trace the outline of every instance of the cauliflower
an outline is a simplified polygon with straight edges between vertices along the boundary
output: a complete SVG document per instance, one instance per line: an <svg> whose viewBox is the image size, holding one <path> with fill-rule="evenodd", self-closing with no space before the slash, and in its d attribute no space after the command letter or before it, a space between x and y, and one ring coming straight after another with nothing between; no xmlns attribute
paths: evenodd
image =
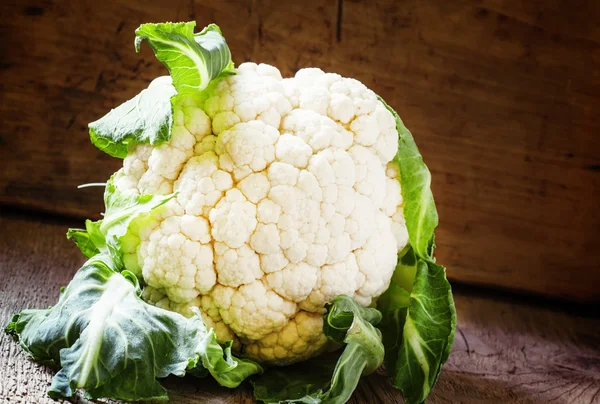
<svg viewBox="0 0 600 404"><path fill-rule="evenodd" d="M350 295L363 306L370 306L388 287L399 253L408 244L398 171L390 162L396 154L398 134L393 116L369 89L358 81L312 68L299 70L294 77L283 79L278 69L265 64L243 63L231 75L214 80L203 96L192 95L179 99L174 109L171 139L158 146L140 144L130 147L114 183L121 193L166 195L175 191L175 197L153 212L152 218L128 234L132 240L125 268L141 275L147 286L143 297L149 302L191 317L191 307L198 307L220 341L233 339L237 348L253 359L270 364L283 365L304 360L324 351L327 341L322 329L325 304L340 294ZM154 81L165 82L171 78L162 76Z"/></svg>
<svg viewBox="0 0 600 404"><path fill-rule="evenodd" d="M445 269L434 261L434 230L439 222L430 186L431 177L412 136L394 110L359 81L313 68L299 70L294 77L283 79L277 67L246 62L235 69L224 37L214 23L194 34L195 23L142 24L136 31L135 47L146 40L171 75L155 79L145 90L89 125L91 142L110 155L124 159L123 167L105 183L103 220L86 220L86 229L69 229L67 234L89 259L62 292L56 305L44 310L26 310L14 316L6 328L37 361L56 364L60 368L47 393L54 398L69 398L80 388L90 397L130 400L167 400L167 392L156 379L177 375L211 376L222 386L234 388L251 376L256 400L264 402L348 402L361 377L372 373L384 362L393 386L402 391L407 403L422 403L430 393L450 352L457 322ZM307 362L302 368L284 366L312 358L328 349L344 348L341 353Z"/></svg>
<svg viewBox="0 0 600 404"><path fill-rule="evenodd" d="M136 31L136 50L146 40L171 75L157 78L143 91L89 125L91 142L105 153L124 159L123 166L105 183L103 219L85 222L85 229L71 229L66 233L89 259L79 270L53 307L25 310L14 316L5 328L35 360L60 368L47 391L50 398L67 398L84 389L87 397L131 401L168 400L167 392L158 380L173 375L211 376L221 385L233 389L252 376L255 400L263 402L346 403L361 379L384 364L393 386L401 390L408 404L425 402L451 349L456 327L456 314L444 268L434 261L434 230L439 222L430 186L432 179L412 136L392 107L358 81L313 68L299 70L294 77L283 79L277 67L247 62L235 69L226 41L214 23L194 34L194 22L141 25ZM340 352L294 367L286 366L341 347Z"/></svg>

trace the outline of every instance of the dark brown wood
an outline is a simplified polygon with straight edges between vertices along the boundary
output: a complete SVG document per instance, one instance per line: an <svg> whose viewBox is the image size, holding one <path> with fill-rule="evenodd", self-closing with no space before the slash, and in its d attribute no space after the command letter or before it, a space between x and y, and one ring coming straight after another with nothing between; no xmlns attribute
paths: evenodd
<svg viewBox="0 0 600 404"><path fill-rule="evenodd" d="M250 60L275 64L288 76L301 67L316 66L360 79L395 107L414 134L433 175L433 187L441 219L437 237L439 262L446 264L451 279L585 301L600 301L600 251L597 240L600 230L600 124L597 118L600 102L600 2L592 0L561 1L557 0L406 1L312 0L305 1L135 0L76 1L34 0L25 3L12 0L1 6L2 61L0 67L0 165L0 203L82 217L97 217L102 208L101 189L75 189L80 183L104 181L121 163L95 150L88 140L85 125L141 90L153 77L166 73L146 45L139 55L133 51L133 31L141 22L195 19L200 27L215 21L222 27L237 63Z"/></svg>
<svg viewBox="0 0 600 404"><path fill-rule="evenodd" d="M600 318L586 318L577 311L568 312L554 306L548 308L469 294L457 293L455 299L459 322L453 350L429 402L434 403L587 403L600 403ZM0 323L5 325L12 314L26 308L43 308L56 302L59 287L67 284L83 260L77 248L63 237L68 223L28 218L23 216L0 216L0 306ZM2 332L0 336L0 402L53 403L45 394L54 372L31 361L15 342ZM251 389L247 386L234 390L219 387L214 381L191 378L170 378L165 383L173 403L252 403ZM400 393L392 388L387 378L380 372L363 379L353 397L352 403L401 403Z"/></svg>

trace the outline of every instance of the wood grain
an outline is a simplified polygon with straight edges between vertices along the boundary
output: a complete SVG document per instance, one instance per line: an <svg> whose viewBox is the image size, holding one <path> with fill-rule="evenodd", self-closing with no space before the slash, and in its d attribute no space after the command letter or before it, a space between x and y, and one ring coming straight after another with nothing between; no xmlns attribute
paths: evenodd
<svg viewBox="0 0 600 404"><path fill-rule="evenodd" d="M507 298L492 298L456 292L455 299L459 322L454 347L429 403L600 403L600 318L583 317L578 311L568 312L554 306L548 308L515 302ZM44 308L56 302L59 287L67 284L83 260L77 248L65 239L64 234L69 223L17 216L0 216L0 291L0 323L5 324L12 314L26 308ZM0 340L0 401L45 404L53 403L45 394L55 371L32 362L10 338L2 333ZM223 389L213 381L190 378L168 378L165 383L170 392L171 402L184 404L207 403L253 403L249 386L234 390ZM388 380L380 372L363 379L351 403L402 403L399 392L392 388ZM80 398L76 402L87 402Z"/></svg>
<svg viewBox="0 0 600 404"><path fill-rule="evenodd" d="M146 46L138 56L133 49L133 31L141 22L195 19L200 27L215 21L223 28L237 63L250 60L276 64L286 76L303 67L316 66L360 79L395 107L414 134L433 175L433 187L441 219L437 240L439 261L447 265L451 279L585 301L600 301L600 248L596 239L600 232L600 121L600 2L592 0L534 0L422 1L313 0L301 1L137 0L74 1L32 0L25 3L12 0L2 4L1 12L0 117L0 203L82 217L97 217L102 208L101 190L93 189L75 190L78 184L105 180L121 163L94 149L87 139L86 124L141 90L155 76L166 73Z"/></svg>

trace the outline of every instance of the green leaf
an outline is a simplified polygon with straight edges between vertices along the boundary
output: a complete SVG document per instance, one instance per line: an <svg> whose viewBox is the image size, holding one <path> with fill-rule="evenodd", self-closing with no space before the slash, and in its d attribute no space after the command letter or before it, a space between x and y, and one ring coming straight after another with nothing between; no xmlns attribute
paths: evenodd
<svg viewBox="0 0 600 404"><path fill-rule="evenodd" d="M324 334L334 342L342 342L346 344L343 352L337 362L329 357L319 358L287 368L273 369L257 380L253 381L255 398L265 403L314 403L339 404L347 402L356 388L361 376L369 374L378 368L383 361L384 351L379 330L374 327L381 319L381 314L375 309L362 307L349 297L342 295L337 297L328 305L324 320Z"/></svg>
<svg viewBox="0 0 600 404"><path fill-rule="evenodd" d="M86 230L78 229L68 229L67 236L68 241L72 239L77 246L88 259L100 252L93 242L90 239L89 235Z"/></svg>
<svg viewBox="0 0 600 404"><path fill-rule="evenodd" d="M420 154L412 136L395 111L379 98L384 105L394 116L398 133L398 152L394 159L400 170L400 179L404 203L404 214L408 231L410 246L399 259L388 290L379 299L377 305L383 316L380 326L385 348L385 362L387 373L392 377L394 386L402 391L408 403L420 403L424 401L437 381L442 366L448 358L453 343L456 324L456 316L450 284L447 280L444 267L437 265L433 256L435 244L434 230L438 223L438 217L431 189L431 176Z"/></svg>
<svg viewBox="0 0 600 404"><path fill-rule="evenodd" d="M195 22L180 23L143 24L136 30L135 49L139 52L141 42L145 40L152 48L156 56L169 70L177 93L181 96L202 91L207 87L211 80L219 76L222 72L232 70L233 64L229 48L217 25L212 24L203 29L200 33L194 34Z"/></svg>
<svg viewBox="0 0 600 404"><path fill-rule="evenodd" d="M89 124L90 138L93 144L101 150L114 157L123 158L127 156L128 150L132 145L146 143L156 145L170 140L173 121L173 106L180 97L201 91L209 85L210 81L221 74L228 74L233 68L230 51L218 26L211 24L199 33L193 34L195 22L182 23L143 24L136 31L135 47L138 52L143 39L149 43L159 60L164 63L171 73L171 77L167 76L157 78L141 93L112 110L102 118Z"/></svg>
<svg viewBox="0 0 600 404"><path fill-rule="evenodd" d="M198 314L188 320L179 314L161 309L145 303L141 298L137 278L127 270L120 273L113 270L114 264L108 256L99 254L93 257L79 270L54 307L44 310L26 310L15 316L6 328L7 332L19 338L21 346L38 361L55 364L61 368L54 378L48 393L53 398L71 397L77 388L84 389L91 398L107 398L127 400L167 400L167 393L157 380L171 374L183 376L188 368L204 365L217 380L228 387L236 387L246 376L263 371L258 364L234 358L228 348L223 349L217 342L214 332L208 329Z"/></svg>
<svg viewBox="0 0 600 404"><path fill-rule="evenodd" d="M342 343L347 335L348 331L355 322L367 322L374 325L378 324L382 318L381 314L378 310L371 308L366 308L360 305L353 299L344 295L340 295L330 303L326 305L327 311L324 318L323 333L331 340L337 343Z"/></svg>
<svg viewBox="0 0 600 404"><path fill-rule="evenodd" d="M381 311L383 318L378 327L382 332L382 338L385 349L385 363L388 368L388 374L392 375L390 364L394 364L397 360L398 352L402 344L402 332L405 322L407 313L407 309L410 303L410 295L416 275L416 270L417 258L410 246L405 253L399 260L391 280L390 285L384 294L380 296L377 302L377 308Z"/></svg>
<svg viewBox="0 0 600 404"><path fill-rule="evenodd" d="M197 377L205 377L209 372L220 385L230 388L235 388L250 376L263 373L262 367L252 360L233 357L231 350L233 341L228 341L222 345L217 342L216 335L211 331L210 339L206 342L205 349L198 359L189 363L188 368L193 375ZM200 313L198 309L193 308L192 310L200 319Z"/></svg>
<svg viewBox="0 0 600 404"><path fill-rule="evenodd" d="M409 246L404 253L399 259L397 265L393 274L392 279L395 283L403 289L408 292L412 291L413 284L416 276L416 269L417 257L413 249Z"/></svg>
<svg viewBox="0 0 600 404"><path fill-rule="evenodd" d="M393 385L402 391L408 403L421 403L427 397L437 380L442 366L447 359L453 342L456 323L456 317L451 289L443 267L420 258L416 265L416 278L410 294L393 281L388 289L378 302L378 308L383 312L383 319L380 326L386 351L385 362L387 372L393 379Z"/></svg>
<svg viewBox="0 0 600 404"><path fill-rule="evenodd" d="M115 261L117 267L121 267L123 258L123 245L124 237L128 236L129 229L132 222L150 219L150 215L151 211L164 204L174 197L176 194L166 195L137 195L125 193L121 193L114 184L114 174L109 180L106 185L104 196L106 211L102 220L96 221L87 220L86 224L87 236L99 251L108 255Z"/></svg>
<svg viewBox="0 0 600 404"><path fill-rule="evenodd" d="M125 158L130 144L148 143L154 145L167 141L170 137L173 120L173 112L171 102L171 98L177 94L169 76L156 78L149 86L136 96L117 107L100 119L89 124L90 138L93 144L101 150L114 157Z"/></svg>
<svg viewBox="0 0 600 404"><path fill-rule="evenodd" d="M398 133L398 152L393 161L399 166L404 204L404 215L409 235L410 244L419 256L425 258L432 258L434 245L433 240L434 231L438 223L438 216L431 190L431 175L421 156L411 133L404 125L398 114L379 97L379 99L394 116Z"/></svg>
<svg viewBox="0 0 600 404"><path fill-rule="evenodd" d="M332 375L340 355L329 353L309 360L285 367L268 369L264 376L256 381L252 381L254 388L254 395L257 400L267 403L305 403L309 404L322 402L321 398L318 397L319 393L327 390L331 382Z"/></svg>

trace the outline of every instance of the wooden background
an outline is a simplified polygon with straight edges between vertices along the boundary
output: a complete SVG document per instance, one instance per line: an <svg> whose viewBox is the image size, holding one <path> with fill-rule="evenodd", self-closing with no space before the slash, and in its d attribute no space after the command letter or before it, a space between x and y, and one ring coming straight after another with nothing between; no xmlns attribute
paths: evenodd
<svg viewBox="0 0 600 404"><path fill-rule="evenodd" d="M382 96L397 110L412 131L433 174L433 188L441 219L437 237L439 262L446 264L451 280L488 285L582 301L600 301L600 118L600 2L596 0L361 1L357 0L255 1L183 0L78 0L7 0L0 7L0 205L80 217L97 217L102 208L101 189L76 190L78 184L105 180L121 163L94 149L88 139L86 125L144 88L151 79L166 72L146 45L139 55L133 49L134 30L140 23L195 19L200 27L214 21L220 25L228 41L236 64L249 60L274 64L289 76L301 67L315 66L359 79Z"/></svg>

